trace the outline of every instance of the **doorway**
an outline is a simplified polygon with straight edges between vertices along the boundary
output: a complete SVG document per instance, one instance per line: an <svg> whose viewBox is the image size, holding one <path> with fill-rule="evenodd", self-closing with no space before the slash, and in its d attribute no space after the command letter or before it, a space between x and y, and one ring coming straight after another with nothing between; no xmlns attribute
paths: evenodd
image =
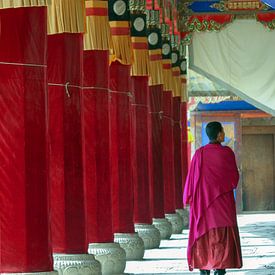
<svg viewBox="0 0 275 275"><path fill-rule="evenodd" d="M275 183L274 176L275 178L274 169L274 134L268 128L266 131L263 129L256 129L259 127L245 127L247 131L243 131L242 144L242 183L243 205L243 211L260 211L275 210ZM265 128L264 126L259 128Z"/></svg>

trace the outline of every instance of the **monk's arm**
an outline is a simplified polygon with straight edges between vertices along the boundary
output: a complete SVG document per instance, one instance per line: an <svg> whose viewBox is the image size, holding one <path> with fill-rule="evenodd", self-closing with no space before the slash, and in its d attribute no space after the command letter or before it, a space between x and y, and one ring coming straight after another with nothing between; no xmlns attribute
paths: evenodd
<svg viewBox="0 0 275 275"><path fill-rule="evenodd" d="M198 152L196 152L193 157L191 162L190 166L186 180L184 188L183 201L184 205L191 204L192 202L193 189L195 176L196 170L196 164L198 160Z"/></svg>
<svg viewBox="0 0 275 275"><path fill-rule="evenodd" d="M232 179L231 183L233 188L235 189L237 187L239 179L239 174L236 161L235 155L232 149L228 147L229 149L230 158L231 172L231 179Z"/></svg>

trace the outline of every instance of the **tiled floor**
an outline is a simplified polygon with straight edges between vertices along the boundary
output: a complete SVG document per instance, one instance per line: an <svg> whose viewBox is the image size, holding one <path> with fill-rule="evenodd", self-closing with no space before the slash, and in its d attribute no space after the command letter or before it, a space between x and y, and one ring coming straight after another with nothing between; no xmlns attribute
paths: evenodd
<svg viewBox="0 0 275 275"><path fill-rule="evenodd" d="M226 274L247 275L257 275L275 275L275 213L273 212L255 214L251 213L238 216L242 248L244 267L239 270L228 270ZM171 239L162 241L159 249L147 250L143 261L137 261L127 262L125 273L128 274L141 274L145 275L154 274L166 274L170 275L187 274L191 275L199 274L198 271L190 272L188 271L186 258L186 250L188 234L188 230L184 230L182 234L172 235Z"/></svg>

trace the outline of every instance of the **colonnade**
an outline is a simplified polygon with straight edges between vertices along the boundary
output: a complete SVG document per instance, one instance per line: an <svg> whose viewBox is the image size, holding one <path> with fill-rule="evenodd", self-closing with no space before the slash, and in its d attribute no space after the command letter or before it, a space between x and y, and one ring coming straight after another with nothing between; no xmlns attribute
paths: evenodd
<svg viewBox="0 0 275 275"><path fill-rule="evenodd" d="M142 260L145 250L158 247L161 239L170 238L171 234L181 232L187 214L182 205L182 191L187 168L186 72L182 74L178 63L164 61L160 49L154 49L141 37L133 39L129 21L114 20L110 15L110 8L114 1L84 1L71 1L52 0L46 7L47 1L30 0L26 1L11 1L0 9L0 108L1 112L0 127L0 179L1 214L0 233L1 273L37 273L122 274L127 260Z"/></svg>

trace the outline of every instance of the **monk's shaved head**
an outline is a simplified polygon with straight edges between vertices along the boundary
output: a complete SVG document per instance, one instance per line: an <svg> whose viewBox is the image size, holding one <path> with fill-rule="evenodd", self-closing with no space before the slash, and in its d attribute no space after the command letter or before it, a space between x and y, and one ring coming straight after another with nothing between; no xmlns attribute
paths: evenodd
<svg viewBox="0 0 275 275"><path fill-rule="evenodd" d="M214 122L209 122L206 127L206 133L210 141L213 141L217 139L219 133L222 132L223 128L221 123L216 121L212 121Z"/></svg>

